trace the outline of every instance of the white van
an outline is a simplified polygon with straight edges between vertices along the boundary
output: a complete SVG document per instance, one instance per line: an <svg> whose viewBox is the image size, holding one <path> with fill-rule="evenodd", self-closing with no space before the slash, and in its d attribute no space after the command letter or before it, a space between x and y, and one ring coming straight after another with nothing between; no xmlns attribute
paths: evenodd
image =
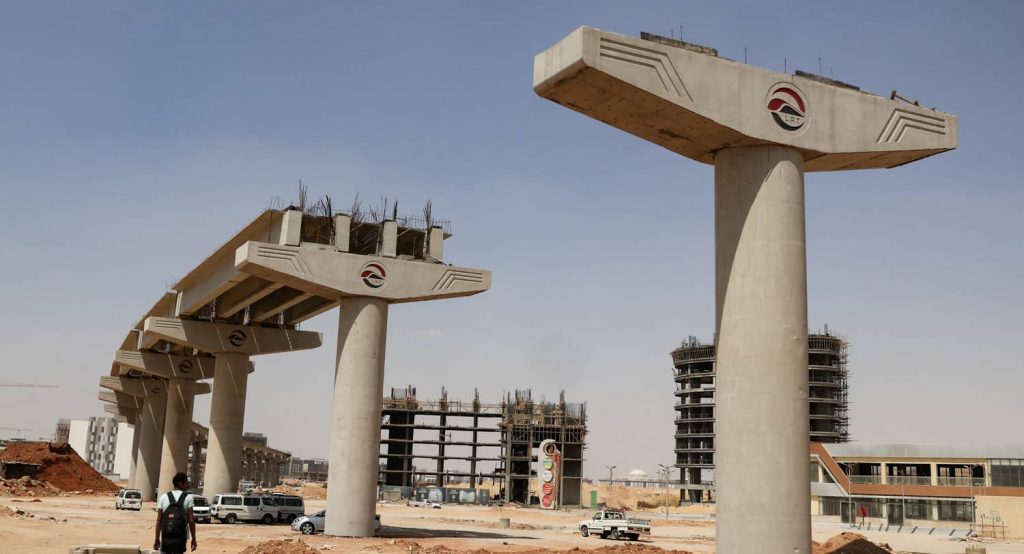
<svg viewBox="0 0 1024 554"><path fill-rule="evenodd" d="M300 496L277 493L273 493L272 496L278 509L278 517L279 521L291 524L296 518L305 515L304 499Z"/></svg>
<svg viewBox="0 0 1024 554"><path fill-rule="evenodd" d="M267 496L232 494L219 494L214 497L210 510L211 515L222 522L231 524L237 521L257 521L266 524L274 523L278 518L278 509L274 498Z"/></svg>
<svg viewBox="0 0 1024 554"><path fill-rule="evenodd" d="M133 509L137 511L141 510L142 498L141 491L134 489L121 489L115 496L115 510L128 509Z"/></svg>

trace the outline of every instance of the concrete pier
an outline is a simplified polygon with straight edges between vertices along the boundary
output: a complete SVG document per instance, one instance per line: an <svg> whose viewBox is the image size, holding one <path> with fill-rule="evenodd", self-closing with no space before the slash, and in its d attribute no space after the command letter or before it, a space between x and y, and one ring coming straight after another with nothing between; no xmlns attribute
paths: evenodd
<svg viewBox="0 0 1024 554"><path fill-rule="evenodd" d="M167 396L158 487L160 491L173 490L173 476L177 473L187 473L195 390L195 383L192 379L170 378L167 384Z"/></svg>
<svg viewBox="0 0 1024 554"><path fill-rule="evenodd" d="M129 488L137 488L136 483L136 479L138 459L139 445L141 433L140 431L141 425L141 412L138 412L132 420L133 430L133 440L131 450L131 459L129 471Z"/></svg>
<svg viewBox="0 0 1024 554"><path fill-rule="evenodd" d="M328 512L330 516L326 521L325 534L341 536L372 536L374 532L375 495L378 469L377 453L379 446L388 307L387 301L377 298L355 297L343 299L339 315L337 367L335 377L328 482Z"/></svg>
<svg viewBox="0 0 1024 554"><path fill-rule="evenodd" d="M959 139L957 117L901 100L863 92L853 85L801 72L791 76L719 57L716 49L644 32L639 39L583 26L535 57L533 83L536 94L689 158L715 166L716 213L717 377L715 442L718 497L717 553L730 554L761 552L800 554L810 553L809 496L805 462L808 454L806 284L803 172L896 167L956 148Z"/></svg>
<svg viewBox="0 0 1024 554"><path fill-rule="evenodd" d="M141 420L140 425L136 432L140 433L135 485L141 492L143 502L151 502L155 500L159 478L163 444L163 428L166 405L166 384L148 384L140 415Z"/></svg>
<svg viewBox="0 0 1024 554"><path fill-rule="evenodd" d="M717 549L721 552L810 552L810 496L806 471L808 425L807 318L803 158L797 150L779 145L720 150L715 156L715 196L717 371L716 479L718 486Z"/></svg>
<svg viewBox="0 0 1024 554"><path fill-rule="evenodd" d="M216 356L214 381L212 394L209 437L205 470L203 494L211 500L216 493L236 492L241 471L242 437L245 409L246 389L250 365L248 355L235 353L221 353Z"/></svg>

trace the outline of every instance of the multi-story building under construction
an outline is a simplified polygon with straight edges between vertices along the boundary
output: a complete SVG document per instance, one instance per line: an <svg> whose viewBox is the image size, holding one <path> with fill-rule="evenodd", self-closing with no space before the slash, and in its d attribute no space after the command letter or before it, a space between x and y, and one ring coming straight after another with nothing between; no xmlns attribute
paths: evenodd
<svg viewBox="0 0 1024 554"><path fill-rule="evenodd" d="M676 422L675 447L676 465L681 471L681 497L697 502L707 499L714 488L713 472L714 464L716 357L715 344L702 344L692 335L671 353L674 367ZM810 442L827 443L848 442L848 389L847 342L831 333L826 325L824 333L813 333L808 335L808 347Z"/></svg>
<svg viewBox="0 0 1024 554"><path fill-rule="evenodd" d="M531 390L520 390L505 396L499 404L481 403L477 393L472 401L449 400L444 389L439 400L419 400L414 387L403 389L392 389L390 396L383 399L381 434L381 483L386 486L411 487L427 484L443 487L451 483L468 483L469 488L482 487L488 482L504 500L526 504L531 500L531 480L535 475L534 466L540 441L554 439L562 455L562 467L559 476L559 505L580 505L583 453L586 435L586 404L567 403L562 392L557 402L533 401Z"/></svg>

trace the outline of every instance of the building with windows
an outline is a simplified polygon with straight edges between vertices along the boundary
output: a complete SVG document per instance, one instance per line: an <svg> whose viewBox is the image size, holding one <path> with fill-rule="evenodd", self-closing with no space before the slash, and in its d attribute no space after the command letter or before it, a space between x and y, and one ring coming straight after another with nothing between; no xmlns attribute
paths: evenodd
<svg viewBox="0 0 1024 554"><path fill-rule="evenodd" d="M126 423L118 422L114 417L91 417L83 420L59 419L54 435L55 442L67 442L90 466L103 475L116 479L127 479L130 469L131 452L134 428Z"/></svg>
<svg viewBox="0 0 1024 554"><path fill-rule="evenodd" d="M857 443L835 444L811 443L810 448L811 511L813 515L830 516L848 522L854 516L865 514L868 521L891 526L958 526L968 528L980 535L1001 538L1024 537L1024 446L981 447L953 445L868 444Z"/></svg>
<svg viewBox="0 0 1024 554"><path fill-rule="evenodd" d="M716 358L715 345L701 343L692 335L671 353L674 367L676 423L675 445L676 465L681 471L681 499L697 502L713 498L714 480L714 459ZM808 334L808 349L810 441L824 443L841 443L849 440L847 411L848 401L847 342L834 334L825 326L824 332Z"/></svg>

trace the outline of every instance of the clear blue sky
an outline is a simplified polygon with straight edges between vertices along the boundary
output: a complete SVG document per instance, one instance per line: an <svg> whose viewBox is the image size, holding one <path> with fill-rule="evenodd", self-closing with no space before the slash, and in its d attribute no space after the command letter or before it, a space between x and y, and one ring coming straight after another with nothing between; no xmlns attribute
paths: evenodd
<svg viewBox="0 0 1024 554"><path fill-rule="evenodd" d="M807 175L808 258L811 328L827 323L850 340L852 433L858 441L1021 443L1024 309L1021 151L1024 5L1016 2L960 3L560 2L284 3L248 2L7 2L0 4L0 261L0 380L60 383L58 390L0 389L0 426L32 428L31 435L50 434L58 418L101 415L96 378L105 373L125 332L162 291L276 198L294 199L299 179L344 207L354 196L398 198L401 211L416 213L427 198L455 227L445 255L451 262L494 270L494 289L471 299L398 306L392 312L385 386L413 385L432 398L444 384L455 398L479 388L485 402L517 387L588 403L591 420L586 475L602 475L606 465L649 470L673 460L673 388L669 352L688 334L711 340L714 316L712 170L541 99L531 91L532 57L582 24L633 35L645 30L714 46L724 55L770 68L817 70L820 55L826 73L882 95L892 91L960 116L960 149L898 169ZM251 381L245 428L268 433L272 444L303 456L326 456L336 324L334 313L304 325L325 332L325 347L313 352L260 358ZM208 398L197 403L196 420L208 420Z"/></svg>

